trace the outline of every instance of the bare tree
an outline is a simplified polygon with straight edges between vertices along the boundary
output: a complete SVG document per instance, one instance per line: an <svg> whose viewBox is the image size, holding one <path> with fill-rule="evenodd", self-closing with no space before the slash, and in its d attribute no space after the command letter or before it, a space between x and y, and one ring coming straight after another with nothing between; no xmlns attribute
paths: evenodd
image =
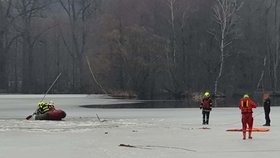
<svg viewBox="0 0 280 158"><path fill-rule="evenodd" d="M174 14L175 10L175 6L176 0L168 0L168 6L170 10L170 18L169 22L171 26L172 37L171 38L171 43L172 59L174 65L176 62L176 40L175 25L175 14L174 16L175 12Z"/></svg>
<svg viewBox="0 0 280 158"><path fill-rule="evenodd" d="M170 24L171 28L171 35L169 39L170 51L166 52L167 68L168 75L171 82L170 81L171 85L175 88L168 88L166 85L165 90L166 90L173 95L176 95L178 89L177 88L178 86L176 76L175 70L176 68L176 41L175 22L175 6L176 0L167 0L167 4L169 11L169 16L168 23Z"/></svg>
<svg viewBox="0 0 280 158"><path fill-rule="evenodd" d="M273 63L273 79L274 77L273 84L273 90L276 91L277 91L278 74L277 70L279 65L279 44L280 40L279 35L280 31L279 22L278 9L279 11L278 4L278 0L275 0L275 5L274 3L275 9L274 25L275 27L275 51Z"/></svg>
<svg viewBox="0 0 280 158"><path fill-rule="evenodd" d="M264 19L263 17L264 25L264 41L266 46L265 49L263 61L263 68L257 85L257 89L261 89L264 93L266 87L265 84L265 74L266 68L268 64L266 63L270 62L269 57L272 52L271 51L271 46L269 40L269 35L268 20L270 16L269 11L270 13L273 4L272 1L264 1L262 5L263 7L264 5Z"/></svg>
<svg viewBox="0 0 280 158"><path fill-rule="evenodd" d="M81 82L82 76L81 74L83 66L83 60L85 56L86 51L86 47L88 39L89 25L89 21L96 12L98 3L97 0L58 0L59 4L61 5L65 12L69 20L70 30L70 36L66 37L63 32L64 31L61 31L63 40L66 47L73 60L73 74L72 72L73 80L73 89L78 91L79 93L81 86Z"/></svg>
<svg viewBox="0 0 280 158"><path fill-rule="evenodd" d="M168 12L168 23L170 27L169 29L170 35L170 37L168 37L169 41L169 50L166 54L166 60L167 64L166 65L168 76L168 77L170 81L165 88L170 94L177 98L183 97L186 86L186 68L185 70L186 64L186 54L185 50L186 44L186 36L185 32L187 15L186 15L189 10L191 10L189 5L192 4L188 1L167 0ZM181 36L181 38L177 37ZM179 44L182 43L181 45Z"/></svg>
<svg viewBox="0 0 280 158"><path fill-rule="evenodd" d="M4 10L5 6L4 8L3 3L4 2L0 1L0 21L1 19L0 28L0 84L1 82L0 87L0 89L5 88L4 84L2 83L6 83L7 79L6 81L5 75L6 77L5 71L6 62L5 64L6 59L6 55L4 51L4 36L6 32L7 27L6 26L6 19L4 11L5 9Z"/></svg>
<svg viewBox="0 0 280 158"><path fill-rule="evenodd" d="M35 62L36 60L34 56L34 51L35 47L42 36L44 34L52 27L44 28L43 30L39 30L39 28L34 27L34 25L33 20L37 18L39 19L44 17L42 13L45 8L50 4L50 1L27 0L23 0L21 1L15 1L14 4L15 9L17 14L15 20L18 20L17 24L15 27L15 29L21 37L22 46L23 60L23 69L22 73L23 79L23 91L28 93L32 92L33 93L35 88L36 82L34 82L36 77L35 73L34 72L36 65L35 67Z"/></svg>
<svg viewBox="0 0 280 158"><path fill-rule="evenodd" d="M12 45L15 41L20 35L18 34L12 33L12 31L11 31L15 22L14 19L15 19L15 15L12 15L12 2L11 0L9 1L1 1L0 4L0 21L1 19L0 28L0 75L0 89L2 88L6 90L9 88L8 85L8 73L9 69L8 66L8 62L7 62L9 58L8 55L12 46Z"/></svg>
<svg viewBox="0 0 280 158"><path fill-rule="evenodd" d="M257 85L257 89L261 88L263 92L264 90L264 82L263 84L265 69L267 61L267 56L265 56L263 60L263 67L264 67L261 73L260 78Z"/></svg>
<svg viewBox="0 0 280 158"><path fill-rule="evenodd" d="M243 3L237 3L237 0L216 0L216 3L213 8L214 12L214 17L219 29L215 32L216 33L211 32L215 37L219 43L219 48L220 54L219 67L218 74L215 80L214 87L214 95L217 96L218 88L219 81L222 76L223 69L225 62L225 55L226 57L225 48L227 47L232 43L232 39L230 36L233 30L233 26L235 22L234 19L235 16L237 11L241 8L242 4Z"/></svg>

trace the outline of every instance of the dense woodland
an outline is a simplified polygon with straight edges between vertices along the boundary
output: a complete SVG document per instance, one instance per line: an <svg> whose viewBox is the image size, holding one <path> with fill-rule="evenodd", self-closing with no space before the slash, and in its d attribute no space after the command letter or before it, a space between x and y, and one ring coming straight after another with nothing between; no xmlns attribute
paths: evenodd
<svg viewBox="0 0 280 158"><path fill-rule="evenodd" d="M49 93L99 93L136 95L140 98L150 99L163 98L181 98L208 90L213 94L219 95L232 96L239 94L267 91L275 92L279 91L280 84L279 80L280 76L279 68L280 2L276 0L0 0L0 93L45 93L60 72L62 74Z"/></svg>

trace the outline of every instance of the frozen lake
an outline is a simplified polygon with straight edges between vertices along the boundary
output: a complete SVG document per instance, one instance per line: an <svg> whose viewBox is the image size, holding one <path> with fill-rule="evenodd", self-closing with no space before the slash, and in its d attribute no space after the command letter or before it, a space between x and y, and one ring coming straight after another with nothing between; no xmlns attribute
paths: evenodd
<svg viewBox="0 0 280 158"><path fill-rule="evenodd" d="M241 124L240 120L241 116L240 112L238 108L216 108L211 112L209 129L202 129L201 120L201 111L197 108L131 109L107 109L85 108L80 107L80 105L125 104L134 102L134 100L129 100L113 99L109 97L101 95L48 95L45 100L54 100L56 104L56 109L63 109L67 114L66 118L62 121L45 121L25 120L25 117L33 113L37 106L43 95L0 95L0 158L31 158L35 157L46 158L52 157L71 158L167 158L205 158L203 157L214 158L226 157L228 158L245 157L264 158L262 157L278 158L280 153L280 137L279 133L280 129L280 107L272 107L272 111L271 115L272 125L269 132L261 133L253 133L253 140L242 140L242 133L238 132L225 132L229 128L240 128ZM263 107L258 107L254 112L255 119L254 126L261 127L264 122ZM130 145L134 147L125 147L119 146L121 144ZM100 117L101 121L97 119L96 114Z"/></svg>

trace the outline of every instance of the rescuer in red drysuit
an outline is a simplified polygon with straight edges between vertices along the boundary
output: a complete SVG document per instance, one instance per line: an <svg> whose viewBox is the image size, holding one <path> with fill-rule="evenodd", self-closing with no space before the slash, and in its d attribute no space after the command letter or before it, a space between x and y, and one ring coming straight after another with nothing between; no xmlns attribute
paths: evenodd
<svg viewBox="0 0 280 158"><path fill-rule="evenodd" d="M202 109L203 120L202 124L205 125L205 124L207 125L209 124L209 120L210 112L212 109L212 101L210 97L210 93L209 92L205 92L202 100L200 104L200 109Z"/></svg>
<svg viewBox="0 0 280 158"><path fill-rule="evenodd" d="M246 132L247 126L248 124L249 134L249 139L252 139L252 135L253 121L253 112L252 108L256 108L256 103L252 101L249 97L249 95L245 94L241 100L239 106L239 107L241 111L242 117L242 124L243 138L245 141L246 137Z"/></svg>

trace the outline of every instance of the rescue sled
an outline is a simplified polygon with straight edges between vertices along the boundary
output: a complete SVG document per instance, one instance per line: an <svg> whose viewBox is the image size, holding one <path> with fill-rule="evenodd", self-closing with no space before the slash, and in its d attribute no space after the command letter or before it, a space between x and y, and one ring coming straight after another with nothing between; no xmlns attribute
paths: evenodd
<svg viewBox="0 0 280 158"><path fill-rule="evenodd" d="M36 114L35 116L35 120L60 120L64 118L65 118L66 114L63 110L53 110L55 111L50 111L46 113L42 114Z"/></svg>
<svg viewBox="0 0 280 158"><path fill-rule="evenodd" d="M269 130L269 128L252 128L252 132L268 132ZM227 131L238 132L242 132L242 128L232 128L230 129L225 130ZM246 130L247 131L249 131L248 127Z"/></svg>

